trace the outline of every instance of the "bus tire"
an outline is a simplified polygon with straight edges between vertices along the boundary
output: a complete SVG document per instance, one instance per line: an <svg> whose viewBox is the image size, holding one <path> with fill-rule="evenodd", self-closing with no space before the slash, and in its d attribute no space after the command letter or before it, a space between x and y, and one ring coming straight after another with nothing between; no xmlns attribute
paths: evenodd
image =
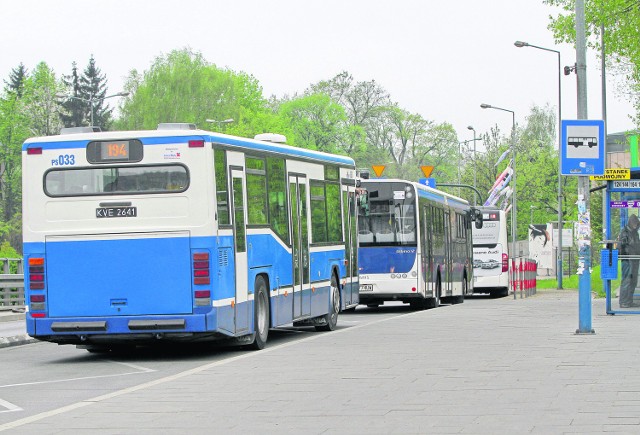
<svg viewBox="0 0 640 435"><path fill-rule="evenodd" d="M332 274L330 288L330 312L323 317L325 321L323 325L316 325L315 328L318 331L334 331L337 325L338 315L340 311L341 306L340 301L340 292L337 280L335 274Z"/></svg>
<svg viewBox="0 0 640 435"><path fill-rule="evenodd" d="M436 286L434 291L434 295L433 299L432 308L437 308L440 306L441 302L441 279L439 274L438 274L436 282Z"/></svg>
<svg viewBox="0 0 640 435"><path fill-rule="evenodd" d="M256 350L262 350L265 346L268 338L269 326L269 299L267 291L267 286L265 280L262 276L258 276L255 283L254 304L254 340L249 347Z"/></svg>
<svg viewBox="0 0 640 435"><path fill-rule="evenodd" d="M467 277L465 276L463 277L462 286L462 295L457 296L453 298L453 304L457 304L464 303L464 298L468 291L468 284Z"/></svg>

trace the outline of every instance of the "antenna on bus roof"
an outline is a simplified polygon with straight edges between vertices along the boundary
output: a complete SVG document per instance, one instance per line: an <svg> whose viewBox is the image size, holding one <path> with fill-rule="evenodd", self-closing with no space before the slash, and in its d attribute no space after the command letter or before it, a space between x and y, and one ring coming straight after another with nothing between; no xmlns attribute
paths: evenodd
<svg viewBox="0 0 640 435"><path fill-rule="evenodd" d="M81 126L79 127L71 127L61 128L60 133L61 135L68 134L88 133L97 132L101 132L101 128L97 126Z"/></svg>
<svg viewBox="0 0 640 435"><path fill-rule="evenodd" d="M195 124L191 123L159 123L157 127L157 130L196 130L197 128Z"/></svg>
<svg viewBox="0 0 640 435"><path fill-rule="evenodd" d="M286 136L281 134L271 133L263 133L254 136L254 139L276 143L286 143Z"/></svg>

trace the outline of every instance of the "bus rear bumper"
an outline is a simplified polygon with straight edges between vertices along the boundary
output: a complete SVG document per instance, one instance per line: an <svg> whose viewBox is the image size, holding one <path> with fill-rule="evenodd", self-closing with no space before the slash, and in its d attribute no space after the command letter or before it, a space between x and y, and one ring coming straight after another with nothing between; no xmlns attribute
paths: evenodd
<svg viewBox="0 0 640 435"><path fill-rule="evenodd" d="M386 301L400 301L404 303L409 303L412 301L421 300L425 299L423 295L418 293L365 293L367 294L360 293L359 298L359 303L364 305L376 303L380 303Z"/></svg>
<svg viewBox="0 0 640 435"><path fill-rule="evenodd" d="M217 312L215 308L208 313L159 316L130 316L108 317L46 318L34 318L28 314L26 319L27 333L32 337L40 340L63 344L75 344L136 342L142 344L161 340L190 342L216 339L230 337L229 332L217 329Z"/></svg>

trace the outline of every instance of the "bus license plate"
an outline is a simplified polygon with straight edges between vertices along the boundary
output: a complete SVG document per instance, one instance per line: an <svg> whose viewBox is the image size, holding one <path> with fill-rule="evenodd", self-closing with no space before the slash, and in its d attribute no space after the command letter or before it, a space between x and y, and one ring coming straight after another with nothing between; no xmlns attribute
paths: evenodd
<svg viewBox="0 0 640 435"><path fill-rule="evenodd" d="M359 288L360 291L363 292L372 292L373 290L373 285L371 284L361 284Z"/></svg>
<svg viewBox="0 0 640 435"><path fill-rule="evenodd" d="M127 217L137 217L137 207L133 206L121 206L119 207L102 207L96 208L96 218L104 218Z"/></svg>

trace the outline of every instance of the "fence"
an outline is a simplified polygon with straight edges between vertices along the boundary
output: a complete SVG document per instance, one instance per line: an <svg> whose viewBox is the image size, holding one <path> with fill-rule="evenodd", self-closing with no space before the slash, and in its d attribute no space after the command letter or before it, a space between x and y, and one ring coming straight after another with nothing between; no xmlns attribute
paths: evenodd
<svg viewBox="0 0 640 435"><path fill-rule="evenodd" d="M516 299L518 290L520 293L520 298L532 296L537 290L537 265L536 261L530 258L520 257L512 260L511 275L511 282L514 298Z"/></svg>
<svg viewBox="0 0 640 435"><path fill-rule="evenodd" d="M21 309L25 306L24 286L23 259L9 258L0 258L0 310Z"/></svg>

